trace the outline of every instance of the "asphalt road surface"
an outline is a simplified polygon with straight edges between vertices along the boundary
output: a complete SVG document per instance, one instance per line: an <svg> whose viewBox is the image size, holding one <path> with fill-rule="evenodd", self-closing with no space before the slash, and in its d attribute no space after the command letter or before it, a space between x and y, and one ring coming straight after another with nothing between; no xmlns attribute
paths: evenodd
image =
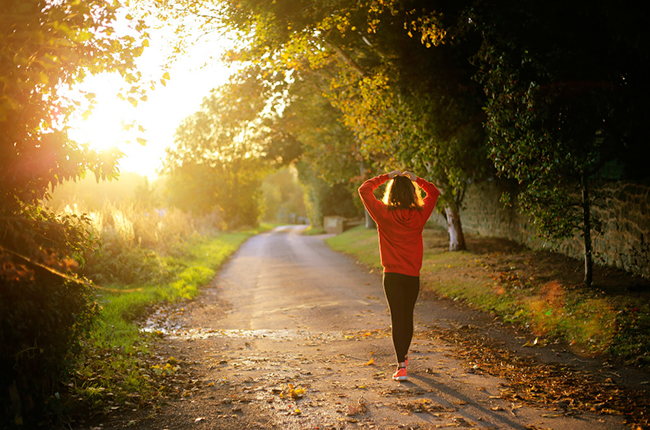
<svg viewBox="0 0 650 430"><path fill-rule="evenodd" d="M331 251L320 236L301 236L301 227L291 226L276 229L249 239L223 268L201 297L184 308L177 327L164 338L165 345L191 369L192 377L180 396L149 415L128 421L128 428L209 429L264 428L285 429L395 429L399 428L426 429L440 428L613 430L626 428L622 417L573 412L565 409L538 409L502 399L500 393L509 386L506 381L468 371L454 356L454 346L426 334L435 324L451 327L466 323L458 311L438 302L420 300L416 308L416 332L410 353L409 382L399 383L390 379L396 365L391 341L389 316L381 285L381 273L372 272L349 257Z"/></svg>

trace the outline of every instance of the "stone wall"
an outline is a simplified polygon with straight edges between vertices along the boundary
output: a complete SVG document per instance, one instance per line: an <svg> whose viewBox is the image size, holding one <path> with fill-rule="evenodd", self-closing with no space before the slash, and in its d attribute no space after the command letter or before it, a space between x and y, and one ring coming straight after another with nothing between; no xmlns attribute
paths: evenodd
<svg viewBox="0 0 650 430"><path fill-rule="evenodd" d="M598 262L623 269L629 272L650 278L650 185L625 182L616 182L602 184L598 190L604 196L591 211L602 221L602 232L593 234L593 248ZM527 218L517 213L515 209L506 209L501 202L501 196L504 191L514 192L517 190L510 184L499 181L490 181L471 186L466 195L461 217L465 232L486 236L507 238L525 244L534 249L556 249L562 253L579 259L583 258L583 239L578 236L555 245L535 237L535 232ZM436 216L431 220L444 224L442 217Z"/></svg>

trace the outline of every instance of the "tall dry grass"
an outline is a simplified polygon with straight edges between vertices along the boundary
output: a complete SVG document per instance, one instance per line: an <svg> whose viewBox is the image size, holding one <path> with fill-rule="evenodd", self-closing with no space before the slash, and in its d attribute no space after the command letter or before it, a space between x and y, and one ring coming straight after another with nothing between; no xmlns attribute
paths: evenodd
<svg viewBox="0 0 650 430"><path fill-rule="evenodd" d="M100 210L88 211L81 203L67 204L62 210L67 213L86 214L90 219L95 234L105 243L118 243L130 247L137 246L165 253L173 250L176 246L197 234L208 234L219 230L221 223L219 216L215 214L202 217L197 217L174 208L168 209L157 209L147 208L137 203L129 202L105 202Z"/></svg>
<svg viewBox="0 0 650 430"><path fill-rule="evenodd" d="M106 201L99 210L89 211L80 203L66 204L62 210L67 213L86 214L91 221L92 234L98 238L101 245L98 250L89 256L82 273L100 284L116 284L127 285L136 283L165 281L169 276L169 257L178 257L184 252L189 242L198 238L218 232L221 221L217 214L201 217L197 217L176 209L155 209L131 202L119 202L115 203Z"/></svg>

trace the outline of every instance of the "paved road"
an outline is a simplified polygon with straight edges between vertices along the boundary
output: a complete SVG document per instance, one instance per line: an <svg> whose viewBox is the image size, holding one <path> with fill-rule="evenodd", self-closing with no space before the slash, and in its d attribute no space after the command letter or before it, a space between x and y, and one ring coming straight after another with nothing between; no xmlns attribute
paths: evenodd
<svg viewBox="0 0 650 430"><path fill-rule="evenodd" d="M180 400L161 409L156 417L142 423L132 422L134 428L178 428L227 429L241 428L312 429L343 428L394 429L398 428L555 429L589 430L625 428L620 417L583 414L567 415L562 411L534 409L498 398L507 383L503 380L466 371L453 356L454 347L427 335L427 327L437 324L453 325L453 311L422 300L416 307L416 335L410 355L409 383L397 383L390 379L395 363L389 332L389 317L381 286L381 274L371 272L348 257L331 251L320 237L300 235L300 227L282 227L249 239L224 267L212 284L198 300L185 308L181 327L166 339L192 366L195 377L192 389L187 388Z"/></svg>

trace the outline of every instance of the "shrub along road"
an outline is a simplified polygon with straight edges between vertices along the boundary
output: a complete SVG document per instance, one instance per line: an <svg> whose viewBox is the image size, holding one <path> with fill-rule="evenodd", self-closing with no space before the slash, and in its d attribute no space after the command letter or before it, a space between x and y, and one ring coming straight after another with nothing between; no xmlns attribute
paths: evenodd
<svg viewBox="0 0 650 430"><path fill-rule="evenodd" d="M549 346L521 348L530 338L500 324L485 314L470 311L453 303L425 296L416 305L416 333L410 353L409 382L399 383L390 380L395 364L389 328L389 317L381 286L381 274L327 248L321 237L301 235L300 227L281 227L248 240L197 299L181 308L167 309L149 324L162 333L156 348L167 400L150 408L112 414L87 428L96 429L250 429L405 428L422 429L455 427L489 429L625 429L639 417L641 405L628 406L627 417L608 403L616 394L627 399L644 398L643 393L618 385L612 377L617 373ZM544 381L558 379L555 392L544 387Z"/></svg>

